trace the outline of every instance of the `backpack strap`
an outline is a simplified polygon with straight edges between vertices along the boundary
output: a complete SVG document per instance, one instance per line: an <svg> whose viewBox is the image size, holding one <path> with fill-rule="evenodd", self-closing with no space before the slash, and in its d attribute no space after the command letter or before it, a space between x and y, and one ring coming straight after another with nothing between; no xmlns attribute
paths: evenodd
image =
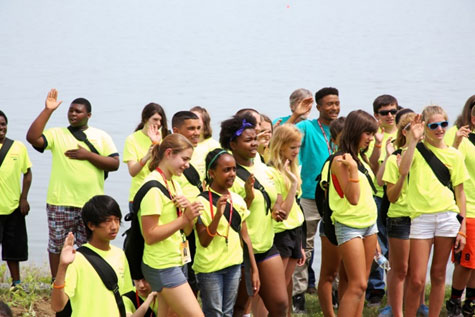
<svg viewBox="0 0 475 317"><path fill-rule="evenodd" d="M356 165L358 165L358 170L363 173L366 177L373 191L374 196L377 192L377 190L371 177L368 171L364 165L364 164L360 162Z"/></svg>
<svg viewBox="0 0 475 317"><path fill-rule="evenodd" d="M83 254L97 272L107 289L113 292L121 317L126 317L125 306L119 291L118 280L117 275L112 267L101 256L91 249L84 246L81 246L76 250Z"/></svg>
<svg viewBox="0 0 475 317"><path fill-rule="evenodd" d="M83 142L87 145L91 152L96 153L94 154L100 155L99 153L92 143L88 140L87 136L83 130L70 126L66 127L72 135L79 141ZM104 179L107 179L108 175L108 171L104 171Z"/></svg>
<svg viewBox="0 0 475 317"><path fill-rule="evenodd" d="M269 195L265 189L263 185L262 186L256 177L255 180L254 185L253 187L261 192L263 196L266 203L266 215L267 215L271 208L271 200ZM244 181L248 181L247 180L250 176L251 175L247 169L238 164L236 164L236 173L238 177Z"/></svg>
<svg viewBox="0 0 475 317"><path fill-rule="evenodd" d="M140 208L140 205L144 197L152 187L158 187L161 191L167 198L171 200L171 198L170 194L165 186L161 183L155 180L151 180L142 185L135 195L133 201L133 211L136 216ZM132 218L126 218L130 215L128 214L125 219L125 220L129 220Z"/></svg>
<svg viewBox="0 0 475 317"><path fill-rule="evenodd" d="M231 220L231 228L234 230L238 233L240 233L241 229L241 216L236 212L233 216ZM228 222L229 221L230 215L231 206L227 201L224 212L224 215ZM213 192L211 192L212 196L212 204L216 207L218 201L220 197L219 195ZM201 192L198 196L204 197L207 200L209 200L209 191L203 191L205 192Z"/></svg>
<svg viewBox="0 0 475 317"><path fill-rule="evenodd" d="M14 141L8 138L5 138L3 144L2 148L0 150L0 168L8 152L12 145L13 145Z"/></svg>
<svg viewBox="0 0 475 317"><path fill-rule="evenodd" d="M201 193L203 190L202 183L199 174L196 169L192 164L189 164L189 167L183 171L184 176L185 176L189 183L197 187Z"/></svg>
<svg viewBox="0 0 475 317"><path fill-rule="evenodd" d="M469 132L468 139L473 143L471 144L475 145L475 133L471 132L470 134Z"/></svg>
<svg viewBox="0 0 475 317"><path fill-rule="evenodd" d="M432 170L437 178L443 185L448 187L452 191L454 191L452 185L451 181L450 172L443 162L441 162L439 158L421 142L416 145L416 147Z"/></svg>

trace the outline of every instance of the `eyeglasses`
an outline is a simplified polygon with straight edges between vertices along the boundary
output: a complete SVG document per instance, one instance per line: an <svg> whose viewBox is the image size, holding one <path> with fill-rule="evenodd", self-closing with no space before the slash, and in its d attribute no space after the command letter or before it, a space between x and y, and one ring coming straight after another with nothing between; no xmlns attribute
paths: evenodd
<svg viewBox="0 0 475 317"><path fill-rule="evenodd" d="M427 124L428 128L432 130L436 130L439 126L442 128L446 128L448 125L449 124L448 121L443 121L439 122L435 122Z"/></svg>
<svg viewBox="0 0 475 317"><path fill-rule="evenodd" d="M394 109L391 110L382 110L378 112L379 114L383 116L387 116L390 112L394 117L394 114L395 116L398 110Z"/></svg>

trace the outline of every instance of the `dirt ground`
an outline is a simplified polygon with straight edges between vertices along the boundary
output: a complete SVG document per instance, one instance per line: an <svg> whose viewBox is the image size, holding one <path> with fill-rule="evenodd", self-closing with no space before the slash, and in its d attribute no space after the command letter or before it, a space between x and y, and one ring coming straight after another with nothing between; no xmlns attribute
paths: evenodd
<svg viewBox="0 0 475 317"><path fill-rule="evenodd" d="M51 309L50 305L49 298L43 298L37 301L36 301L34 305L33 306L33 310L36 314L29 313L27 309L20 307L10 307L13 313L13 316L18 317L24 316L51 317L55 316L54 312Z"/></svg>

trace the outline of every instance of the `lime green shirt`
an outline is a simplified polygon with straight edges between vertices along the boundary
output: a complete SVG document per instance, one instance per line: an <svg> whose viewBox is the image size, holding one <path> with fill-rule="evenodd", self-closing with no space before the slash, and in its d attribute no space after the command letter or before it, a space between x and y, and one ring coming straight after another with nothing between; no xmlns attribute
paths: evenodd
<svg viewBox="0 0 475 317"><path fill-rule="evenodd" d="M407 200L409 209L411 213L411 218L415 218L422 214L427 214L447 211L460 212L456 203L453 192L447 187L441 184L430 167L417 149L415 148L413 162L410 169L408 186L407 191ZM468 179L468 173L465 167L462 154L453 147L442 149L437 148L424 141L425 146L435 154L448 168L450 172L452 184L454 187L464 182Z"/></svg>
<svg viewBox="0 0 475 317"><path fill-rule="evenodd" d="M134 161L138 162L147 154L152 143L151 139L140 130L138 130L132 134L127 137L125 143L123 153L123 162L127 163L130 161ZM129 192L129 201L133 201L135 195L142 184L146 176L150 173L149 166L149 160L139 173L132 178L131 184Z"/></svg>
<svg viewBox="0 0 475 317"><path fill-rule="evenodd" d="M392 218L401 217L406 217L411 215L408 209L408 205L406 200L407 194L408 179L406 176L398 199L395 203L391 203L388 212L388 217ZM396 155L391 155L386 162L385 168L383 176L383 181L387 183L396 184L400 177L398 164Z"/></svg>
<svg viewBox="0 0 475 317"><path fill-rule="evenodd" d="M386 144L387 140L391 137L394 141L396 139L397 133L397 129L392 133L388 133L384 132L383 134L383 138L380 150L380 155L378 161L380 165L380 167L386 157ZM382 198L384 193L384 190L382 186L379 186L377 182L373 182L377 190L377 194L375 196ZM367 154L368 160L371 155L374 149L375 140L373 140L369 145L368 147ZM378 132L382 131L379 128Z"/></svg>
<svg viewBox="0 0 475 317"><path fill-rule="evenodd" d="M195 230L196 244L196 251L192 268L197 273L206 273L215 272L233 265L241 264L243 261L243 250L241 242L240 234L231 228L228 221L224 215L220 219L217 230L220 235L215 236L207 247L201 246L197 230ZM233 214L238 213L241 218L241 224L248 217L250 213L242 197L235 193L231 192ZM210 206L210 202L202 196L198 196L197 200L203 204L204 210L200 216L203 225L208 226L212 221ZM228 235L228 243L227 245L224 236ZM216 206L213 205L214 216L216 213Z"/></svg>
<svg viewBox="0 0 475 317"><path fill-rule="evenodd" d="M458 148L464 159L465 165L467 169L469 175L468 179L464 181L464 190L466 197L466 216L470 218L475 218L475 146L468 138L464 138ZM444 139L448 145L452 145L457 131L456 125L447 131Z"/></svg>
<svg viewBox="0 0 475 317"><path fill-rule="evenodd" d="M259 190L254 189L253 191L255 196L249 208L250 214L246 221L248 231L255 254L263 253L269 250L273 246L274 235L272 215L272 210L266 211L266 203L262 194ZM271 207L274 205L277 198L277 194L274 177L269 167L263 164L255 165L249 167L245 167L249 172L255 176L264 187L268 194L271 200ZM232 191L238 194L244 199L246 196L244 184L246 183L237 176L230 191Z"/></svg>
<svg viewBox="0 0 475 317"><path fill-rule="evenodd" d="M194 149L193 158L192 156L191 162L198 172L204 180L206 165L205 160L208 153L213 150L217 148L221 148L220 143L212 138L208 138L198 143L198 144Z"/></svg>
<svg viewBox="0 0 475 317"><path fill-rule="evenodd" d="M137 309L135 306L135 302L132 302L130 298L126 296L122 296L126 312L131 314L135 313ZM156 314L154 315L158 315L158 299L157 299L153 301L152 302L150 305L151 310ZM144 302L146 299L139 295L140 299L142 299ZM136 290L134 287L133 291L136 292ZM149 316L145 316L143 317L147 317Z"/></svg>
<svg viewBox="0 0 475 317"><path fill-rule="evenodd" d="M113 292L107 289L99 275L90 263L80 252L76 252L75 259L68 267L66 273L64 291L70 300L72 309L72 316L76 316L80 317L87 316L119 316L119 310ZM129 267L125 254L120 248L110 245L110 250L106 251L98 249L88 243L84 245L99 254L114 270L117 275L120 294L124 294L134 289L133 288Z"/></svg>
<svg viewBox="0 0 475 317"><path fill-rule="evenodd" d="M14 141L7 154L0 168L0 215L7 215L12 213L19 205L19 201L21 194L21 178L22 174L25 174L32 165L29 158L25 145L19 141ZM0 144L0 150L4 145Z"/></svg>
<svg viewBox="0 0 475 317"><path fill-rule="evenodd" d="M104 171L95 167L90 161L71 159L64 154L67 150L77 149L79 145L89 151L88 147L85 143L74 138L67 128L52 128L43 132L47 142L46 149L51 150L52 156L52 163L51 174L47 196L47 203L53 205L79 207L81 208L90 198L96 195L100 195L104 193ZM103 131L92 127L90 127L84 131L88 139L102 156L109 156L117 154L117 150L110 136Z"/></svg>
<svg viewBox="0 0 475 317"><path fill-rule="evenodd" d="M358 171L358 176L360 188L360 195L357 205L351 205L345 197L341 198L337 193L332 179L330 180L329 193L330 197L329 201L329 205L333 212L331 218L334 223L336 221L350 227L357 228L366 228L376 223L377 215L377 207L373 197L373 191L367 177L362 172ZM365 163L363 163L373 179L374 177L369 166ZM327 173L321 175L326 177ZM328 166L325 170L328 171Z"/></svg>
<svg viewBox="0 0 475 317"><path fill-rule="evenodd" d="M179 229L169 237L163 240L150 245L146 243L144 244L143 262L149 266L156 269L162 269L171 267L182 266L182 262L180 248L182 241L182 236ZM178 218L177 210L173 202L166 197L159 188L153 187L147 193L142 200L139 211L139 220L142 232L143 234L142 223L142 216L155 215L159 216L158 225L164 225L173 221ZM172 181L167 181L172 197L176 195L183 195L179 183ZM166 186L162 176L155 170L145 178L144 183L150 180L155 180Z"/></svg>
<svg viewBox="0 0 475 317"><path fill-rule="evenodd" d="M273 221L273 226L275 234L287 230L291 230L301 226L304 221L304 215L302 211L295 198L294 197L292 206L289 214L287 219L281 222ZM276 191L282 195L282 199L285 200L288 194L289 189L285 181L285 177L283 173L272 167L270 167L271 172L272 171L275 182ZM300 188L298 193L300 195Z"/></svg>

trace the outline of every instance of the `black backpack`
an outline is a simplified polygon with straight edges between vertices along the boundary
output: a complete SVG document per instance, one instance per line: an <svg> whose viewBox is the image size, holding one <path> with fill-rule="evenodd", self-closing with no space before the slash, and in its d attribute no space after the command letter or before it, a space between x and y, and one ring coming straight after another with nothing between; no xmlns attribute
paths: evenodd
<svg viewBox="0 0 475 317"><path fill-rule="evenodd" d="M142 200L149 190L154 187L158 187L167 198L171 200L170 194L165 186L156 180L151 180L142 185L134 197L133 204L133 210L123 218L127 221L131 221L131 227L124 233L125 237L123 248L128 261L132 279L139 280L144 278L141 268L141 264L142 260L145 242L141 231L137 214L139 210Z"/></svg>

